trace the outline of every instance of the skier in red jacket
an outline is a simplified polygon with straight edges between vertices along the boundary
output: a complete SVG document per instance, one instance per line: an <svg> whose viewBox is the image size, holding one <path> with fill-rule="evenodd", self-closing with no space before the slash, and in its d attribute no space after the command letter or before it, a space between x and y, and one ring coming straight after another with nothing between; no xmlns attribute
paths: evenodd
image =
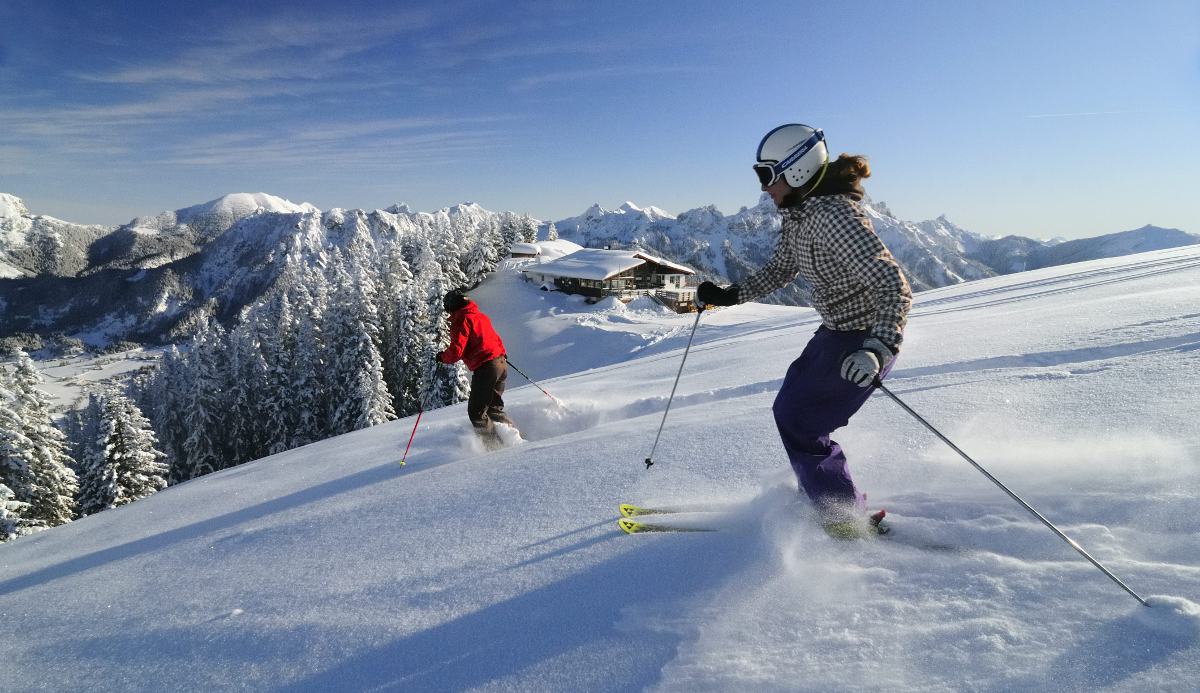
<svg viewBox="0 0 1200 693"><path fill-rule="evenodd" d="M472 373L471 387L468 403L468 415L477 433L490 446L499 445L501 441L495 429L495 422L515 427L512 420L505 414L503 398L507 377L507 361L503 342L492 326L491 321L470 298L459 290L452 290L445 295L443 305L449 316L451 330L449 347L438 354L438 359L444 364L452 364L461 359Z"/></svg>

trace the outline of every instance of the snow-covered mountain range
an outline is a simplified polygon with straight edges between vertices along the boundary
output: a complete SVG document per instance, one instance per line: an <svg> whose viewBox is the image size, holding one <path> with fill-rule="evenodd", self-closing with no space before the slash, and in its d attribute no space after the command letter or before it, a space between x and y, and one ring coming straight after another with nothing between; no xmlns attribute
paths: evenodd
<svg viewBox="0 0 1200 693"><path fill-rule="evenodd" d="M289 261L323 266L330 252L362 247L377 249L423 232L446 247L490 224L512 223L515 215L490 212L470 203L429 213L411 212L406 206L374 211L332 209L325 211L261 193L228 195L208 203L150 217L141 217L116 228L81 226L30 214L20 199L5 195L0 215L0 268L8 277L0 279L0 336L66 334L96 348L127 340L140 343L174 341L186 336L210 314L226 320L260 299L272 287Z"/></svg>
<svg viewBox="0 0 1200 693"><path fill-rule="evenodd" d="M402 237L407 230L453 227L466 234L485 225L511 223L515 215L466 204L424 214L399 205L385 210L322 210L263 193L240 193L172 212L137 218L119 227L74 224L29 212L21 198L0 193L0 337L22 335L36 347L37 337L63 333L97 348L121 341L163 342L185 337L208 313L229 318L270 290L289 254L316 263L321 253L358 244L379 244ZM964 281L1066 263L1199 243L1200 235L1150 226L1127 232L1069 242L1046 242L1015 236L992 240L959 227L943 217L918 223L898 220L883 203L868 201L867 208L878 232L903 265L916 291ZM739 281L769 258L778 236L779 218L766 195L757 205L726 216L711 205L672 215L660 209L627 203L612 211L594 205L581 215L552 223L561 237L588 247L639 247L696 268L703 276L720 282ZM806 305L805 286L798 281L767 298L772 303ZM542 222L542 238L552 224Z"/></svg>
<svg viewBox="0 0 1200 693"><path fill-rule="evenodd" d="M1016 236L992 239L959 227L945 217L915 223L896 218L886 204L867 199L865 205L877 232L903 265L915 291L929 289L992 276L1068 263L1200 243L1200 235L1148 225L1136 230L1068 242L1042 241ZM778 237L780 221L771 199L764 194L757 205L726 216L710 205L674 216L656 207L641 208L628 201L616 210L604 210L596 204L579 216L554 222L559 235L588 247L639 246L694 267L706 275L730 281L738 281L769 259ZM805 304L801 283L773 295L773 302Z"/></svg>

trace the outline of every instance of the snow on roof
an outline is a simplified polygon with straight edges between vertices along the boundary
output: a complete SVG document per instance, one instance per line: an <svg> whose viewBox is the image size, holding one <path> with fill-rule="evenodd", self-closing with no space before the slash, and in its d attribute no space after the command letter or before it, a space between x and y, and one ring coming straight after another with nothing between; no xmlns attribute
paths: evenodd
<svg viewBox="0 0 1200 693"><path fill-rule="evenodd" d="M683 274L695 274L695 271L685 266L675 263L666 260L641 251L637 251L636 255L649 261L677 271Z"/></svg>
<svg viewBox="0 0 1200 693"><path fill-rule="evenodd" d="M552 261L532 267L524 271L543 275L590 280L604 280L641 265L646 261L632 252L585 248Z"/></svg>
<svg viewBox="0 0 1200 693"><path fill-rule="evenodd" d="M527 269L522 271L541 275L590 280L605 280L650 261L687 274L694 274L693 270L638 251L609 250L584 248L566 256Z"/></svg>
<svg viewBox="0 0 1200 693"><path fill-rule="evenodd" d="M540 250L540 255L543 260L550 259L556 259L563 256L568 255L582 249L582 246L569 240L559 238L555 240L545 240L537 243Z"/></svg>
<svg viewBox="0 0 1200 693"><path fill-rule="evenodd" d="M520 242L514 242L510 248L510 254L539 255L541 254L541 249L537 244Z"/></svg>

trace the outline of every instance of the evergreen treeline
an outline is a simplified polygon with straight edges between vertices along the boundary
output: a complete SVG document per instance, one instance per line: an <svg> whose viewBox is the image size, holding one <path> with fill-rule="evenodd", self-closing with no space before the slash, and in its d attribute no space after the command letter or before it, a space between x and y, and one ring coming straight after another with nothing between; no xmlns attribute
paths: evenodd
<svg viewBox="0 0 1200 693"><path fill-rule="evenodd" d="M469 388L468 373L461 364L447 368L435 359L449 338L441 298L452 288L472 287L492 271L514 241L536 242L537 223L528 217L509 214L402 214L335 211L301 216L273 287L263 300L245 309L228 329L210 318L182 348L171 347L155 370L136 379L128 394L111 389L91 394L85 407L68 413L62 434L51 421L48 396L36 387L42 382L29 356L19 353L14 373L0 367L0 541L137 500L172 484L333 436L465 399Z"/></svg>

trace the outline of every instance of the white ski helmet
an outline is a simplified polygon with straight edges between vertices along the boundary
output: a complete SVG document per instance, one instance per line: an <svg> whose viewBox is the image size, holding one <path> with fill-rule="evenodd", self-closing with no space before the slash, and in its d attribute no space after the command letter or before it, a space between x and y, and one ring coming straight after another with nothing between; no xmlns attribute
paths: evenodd
<svg viewBox="0 0 1200 693"><path fill-rule="evenodd" d="M829 160L822 130L801 124L785 124L772 130L765 135L758 146L757 161L754 168L762 186L771 186L782 176L792 188L802 188L816 177L813 187L818 183Z"/></svg>

